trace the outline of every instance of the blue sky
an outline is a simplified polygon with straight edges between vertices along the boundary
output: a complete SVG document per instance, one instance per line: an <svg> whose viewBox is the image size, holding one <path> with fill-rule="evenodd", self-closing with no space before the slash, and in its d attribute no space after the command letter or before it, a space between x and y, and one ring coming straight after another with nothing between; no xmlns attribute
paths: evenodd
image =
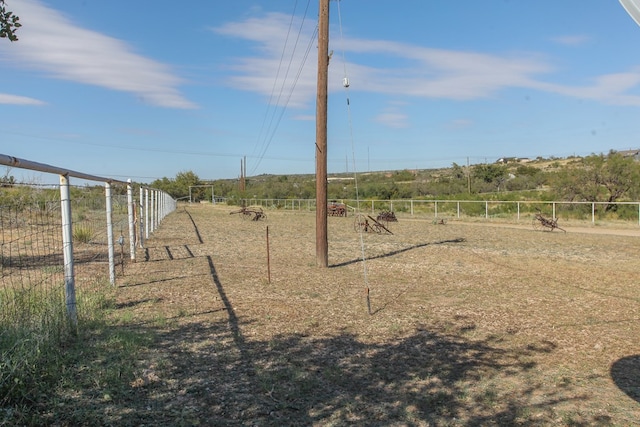
<svg viewBox="0 0 640 427"><path fill-rule="evenodd" d="M317 46L314 34L318 11L318 0L221 1L109 0L6 0L7 7L20 16L19 42L0 41L0 127L0 153L100 176L146 182L191 170L203 179L232 178L239 176L241 158L247 157L247 175L314 173L315 107ZM500 157L559 157L640 148L640 29L616 0L409 0L401 1L331 0L328 154L328 172L428 168L493 161ZM57 178L15 169L10 173L20 180L57 183ZM350 88L342 86L347 76Z"/></svg>

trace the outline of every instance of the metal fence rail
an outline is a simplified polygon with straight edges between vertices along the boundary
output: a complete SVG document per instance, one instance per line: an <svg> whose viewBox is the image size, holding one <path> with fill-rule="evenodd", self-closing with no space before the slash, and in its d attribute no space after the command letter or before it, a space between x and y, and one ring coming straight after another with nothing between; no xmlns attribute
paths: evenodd
<svg viewBox="0 0 640 427"><path fill-rule="evenodd" d="M90 293L93 286L116 285L116 266L124 266L124 257L136 261L136 247L143 247L144 243L157 228L164 217L175 210L176 202L167 193L140 185L137 201L132 183L78 172L0 154L0 165L60 175L60 183L57 189L26 188L13 186L0 189L0 326L27 327L35 321L46 322L47 316L57 316L56 304L61 303L66 309L66 321L75 326L78 320L78 293ZM104 196L89 187L71 187L70 177L105 183Z"/></svg>
<svg viewBox="0 0 640 427"><path fill-rule="evenodd" d="M640 225L640 202L636 201L616 202L579 202L557 201L516 201L482 200L370 200L340 199L336 201L346 204L351 210L370 211L372 215L379 211L392 211L413 217L452 218L508 218L519 222L524 216L529 220L538 209L544 211L553 218L564 215L582 219L595 223L598 218L606 219L614 217ZM315 210L316 199L262 199L252 198L239 200L240 205L254 205L266 208L275 208L293 210ZM608 206L616 207L614 212L604 210Z"/></svg>

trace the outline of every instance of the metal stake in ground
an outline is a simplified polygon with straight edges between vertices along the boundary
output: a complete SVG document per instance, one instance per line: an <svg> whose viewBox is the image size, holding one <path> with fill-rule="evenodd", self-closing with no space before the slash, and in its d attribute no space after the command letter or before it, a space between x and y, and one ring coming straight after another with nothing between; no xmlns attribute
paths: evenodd
<svg viewBox="0 0 640 427"><path fill-rule="evenodd" d="M269 285L271 283L270 276L270 254L269 235L269 228L267 225L266 230L266 236L267 256L267 265L268 277L268 281Z"/></svg>
<svg viewBox="0 0 640 427"><path fill-rule="evenodd" d="M121 234L117 242L120 245L121 249L121 268L122 274L124 277L124 244L125 240L123 234Z"/></svg>
<svg viewBox="0 0 640 427"><path fill-rule="evenodd" d="M366 299L368 311L369 316L370 315L372 314L371 310L370 295L369 289L367 286L366 291Z"/></svg>

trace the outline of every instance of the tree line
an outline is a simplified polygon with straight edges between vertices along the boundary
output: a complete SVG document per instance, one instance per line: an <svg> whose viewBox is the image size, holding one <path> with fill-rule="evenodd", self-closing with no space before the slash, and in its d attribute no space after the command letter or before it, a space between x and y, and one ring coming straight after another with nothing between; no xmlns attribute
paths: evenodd
<svg viewBox="0 0 640 427"><path fill-rule="evenodd" d="M496 163L462 166L454 163L448 168L424 170L411 170L363 173L356 176L347 174L330 174L328 184L328 199L374 199L381 200L414 199L483 199L516 197L520 200L550 200L580 202L605 202L604 209L608 211L616 208L615 203L621 201L638 201L640 196L640 162L633 158L611 150L608 154L595 154L585 157L572 157L565 159L538 159L525 163ZM213 191L217 197L223 197L229 200L252 199L309 199L315 197L315 175L263 175L246 178L245 190L241 192L238 179L201 180L193 171L180 172L175 178L164 178L151 182L151 186L165 191L177 199L189 197L191 192L192 201L211 201Z"/></svg>

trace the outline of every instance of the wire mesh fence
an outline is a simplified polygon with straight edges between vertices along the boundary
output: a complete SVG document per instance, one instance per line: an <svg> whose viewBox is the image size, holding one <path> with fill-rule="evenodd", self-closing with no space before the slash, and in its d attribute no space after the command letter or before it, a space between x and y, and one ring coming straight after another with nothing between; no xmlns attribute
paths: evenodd
<svg viewBox="0 0 640 427"><path fill-rule="evenodd" d="M6 328L21 328L26 327L40 329L39 324L66 323L65 302L62 218L60 213L61 201L55 190L49 190L20 188L3 190L3 196L0 202L0 324ZM76 299L79 317L83 314L88 297L96 294L101 288L110 287L107 231L105 211L105 199L93 191L76 188L74 192L79 197L72 199L73 225L73 251ZM115 230L127 239L127 215L126 196L116 196L112 216ZM125 260L130 259L129 246L122 244L116 261L119 273L123 274Z"/></svg>
<svg viewBox="0 0 640 427"><path fill-rule="evenodd" d="M48 371L38 368L47 364L47 358L60 352L67 338L76 334L86 318L88 324L113 301L117 274L124 274L127 260L135 261L136 246L142 246L164 218L176 208L176 202L166 193L142 186L138 188L139 199L135 200L132 183L90 175L0 154L0 164L59 175L60 186L19 185L13 182L0 182L0 407L11 402L30 401L31 385L41 381ZM104 183L104 186L71 187L70 177Z"/></svg>
<svg viewBox="0 0 640 427"><path fill-rule="evenodd" d="M78 321L90 317L90 312L105 302L112 291L116 275L124 275L126 263L135 259L135 245L142 246L144 237L152 233L164 216L175 209L175 203L167 194L141 187L139 200L133 200L131 185L122 185L113 187L108 183L106 191L99 187L71 187L69 199L65 200L58 188L13 185L0 188L0 330L0 340L9 339L16 334L32 336L72 333ZM64 212L68 203L71 224L66 224Z"/></svg>

